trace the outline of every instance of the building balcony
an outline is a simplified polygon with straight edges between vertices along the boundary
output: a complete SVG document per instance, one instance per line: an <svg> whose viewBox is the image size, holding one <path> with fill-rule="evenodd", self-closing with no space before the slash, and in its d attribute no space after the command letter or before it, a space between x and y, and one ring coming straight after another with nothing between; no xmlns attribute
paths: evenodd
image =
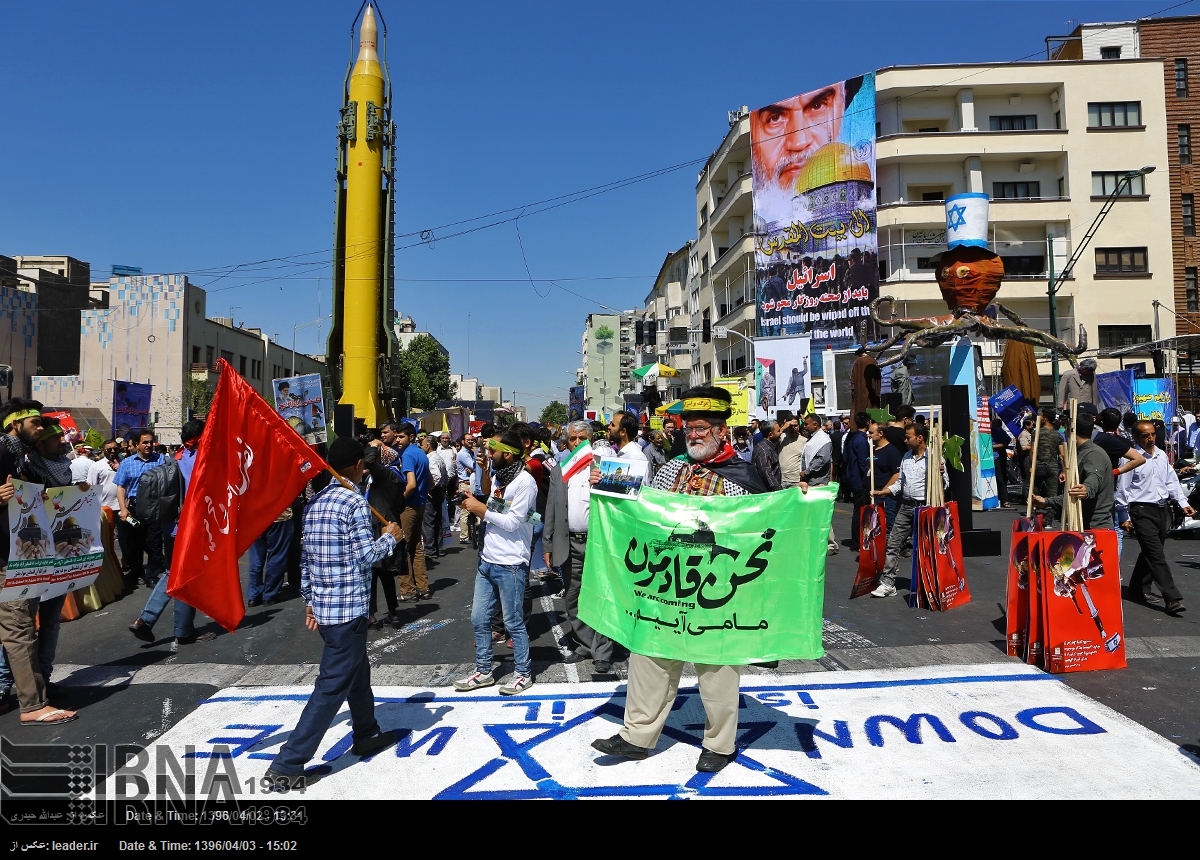
<svg viewBox="0 0 1200 860"><path fill-rule="evenodd" d="M754 235L747 233L724 251L709 271L713 279L726 275L736 262L742 259L744 255L752 255L754 251Z"/></svg>
<svg viewBox="0 0 1200 860"><path fill-rule="evenodd" d="M752 215L752 182L750 172L740 174L737 181L725 194L716 205L712 215L709 220L710 230L715 233L719 233L723 228L727 229L726 219L731 216L746 217Z"/></svg>
<svg viewBox="0 0 1200 860"><path fill-rule="evenodd" d="M1038 129L1025 131L958 131L892 134L878 138L876 144L876 158L878 163L904 159L936 157L950 159L962 159L970 156L989 155L1019 156L1039 153L1061 155L1066 142L1067 129Z"/></svg>

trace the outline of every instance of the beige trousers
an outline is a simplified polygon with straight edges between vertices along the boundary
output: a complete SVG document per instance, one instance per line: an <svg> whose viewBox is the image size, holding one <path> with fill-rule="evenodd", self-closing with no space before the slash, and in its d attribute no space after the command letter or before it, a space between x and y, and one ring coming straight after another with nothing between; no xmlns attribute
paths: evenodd
<svg viewBox="0 0 1200 860"><path fill-rule="evenodd" d="M44 677L41 672L37 654L38 640L36 621L40 601L36 599L23 599L0 604L0 641L7 652L9 666L13 676L21 713L29 713L42 709L48 704ZM4 579L0 576L0 585Z"/></svg>
<svg viewBox="0 0 1200 860"><path fill-rule="evenodd" d="M619 734L627 742L640 747L654 748L676 698L684 662L631 654L628 665L628 680L624 727ZM735 750L739 701L740 667L696 664L701 698L706 714L703 747L718 754L732 755Z"/></svg>

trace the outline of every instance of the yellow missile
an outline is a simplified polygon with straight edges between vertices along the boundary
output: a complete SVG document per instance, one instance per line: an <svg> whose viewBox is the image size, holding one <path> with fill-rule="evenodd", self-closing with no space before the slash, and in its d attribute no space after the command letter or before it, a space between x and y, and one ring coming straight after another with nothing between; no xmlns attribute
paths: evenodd
<svg viewBox="0 0 1200 860"><path fill-rule="evenodd" d="M348 144L346 176L344 324L342 394L339 404L354 404L356 418L362 418L370 428L390 417L379 394L380 346L378 342L382 261L384 251L382 240L381 198L385 82L377 51L378 30L373 8L368 5L360 29L359 48L350 83L350 99L357 104L354 138Z"/></svg>

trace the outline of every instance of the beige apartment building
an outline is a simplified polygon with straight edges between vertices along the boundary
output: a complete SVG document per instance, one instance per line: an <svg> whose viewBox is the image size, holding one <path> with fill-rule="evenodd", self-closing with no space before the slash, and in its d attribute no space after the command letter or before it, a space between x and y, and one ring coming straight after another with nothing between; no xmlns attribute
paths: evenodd
<svg viewBox="0 0 1200 860"><path fill-rule="evenodd" d="M877 188L881 295L894 295L898 315L913 317L947 313L928 260L945 247L944 197L968 191L991 194L991 248L1005 260L1006 279L997 299L1038 329L1048 330L1047 280L1051 269L1060 274L1122 175L1148 166L1160 169L1131 183L1098 230L1057 295L1058 330L1073 343L1080 324L1086 329L1089 348L1109 349L1152 339L1155 300L1174 309L1170 196L1168 192L1167 139L1162 60L1138 58L944 66L892 67L877 73ZM985 343L986 372L998 374L997 345ZM1044 394L1049 394L1050 365L1040 361ZM1118 367L1118 359L1101 360L1101 370Z"/></svg>

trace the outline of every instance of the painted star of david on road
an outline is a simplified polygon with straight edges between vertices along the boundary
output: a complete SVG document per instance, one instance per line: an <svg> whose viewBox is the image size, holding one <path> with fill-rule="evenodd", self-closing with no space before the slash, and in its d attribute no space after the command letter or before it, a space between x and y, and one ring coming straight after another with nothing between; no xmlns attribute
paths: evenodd
<svg viewBox="0 0 1200 860"><path fill-rule="evenodd" d="M954 206L949 209L947 217L947 230L957 230L958 228L966 226L965 217L965 206L960 204Z"/></svg>

